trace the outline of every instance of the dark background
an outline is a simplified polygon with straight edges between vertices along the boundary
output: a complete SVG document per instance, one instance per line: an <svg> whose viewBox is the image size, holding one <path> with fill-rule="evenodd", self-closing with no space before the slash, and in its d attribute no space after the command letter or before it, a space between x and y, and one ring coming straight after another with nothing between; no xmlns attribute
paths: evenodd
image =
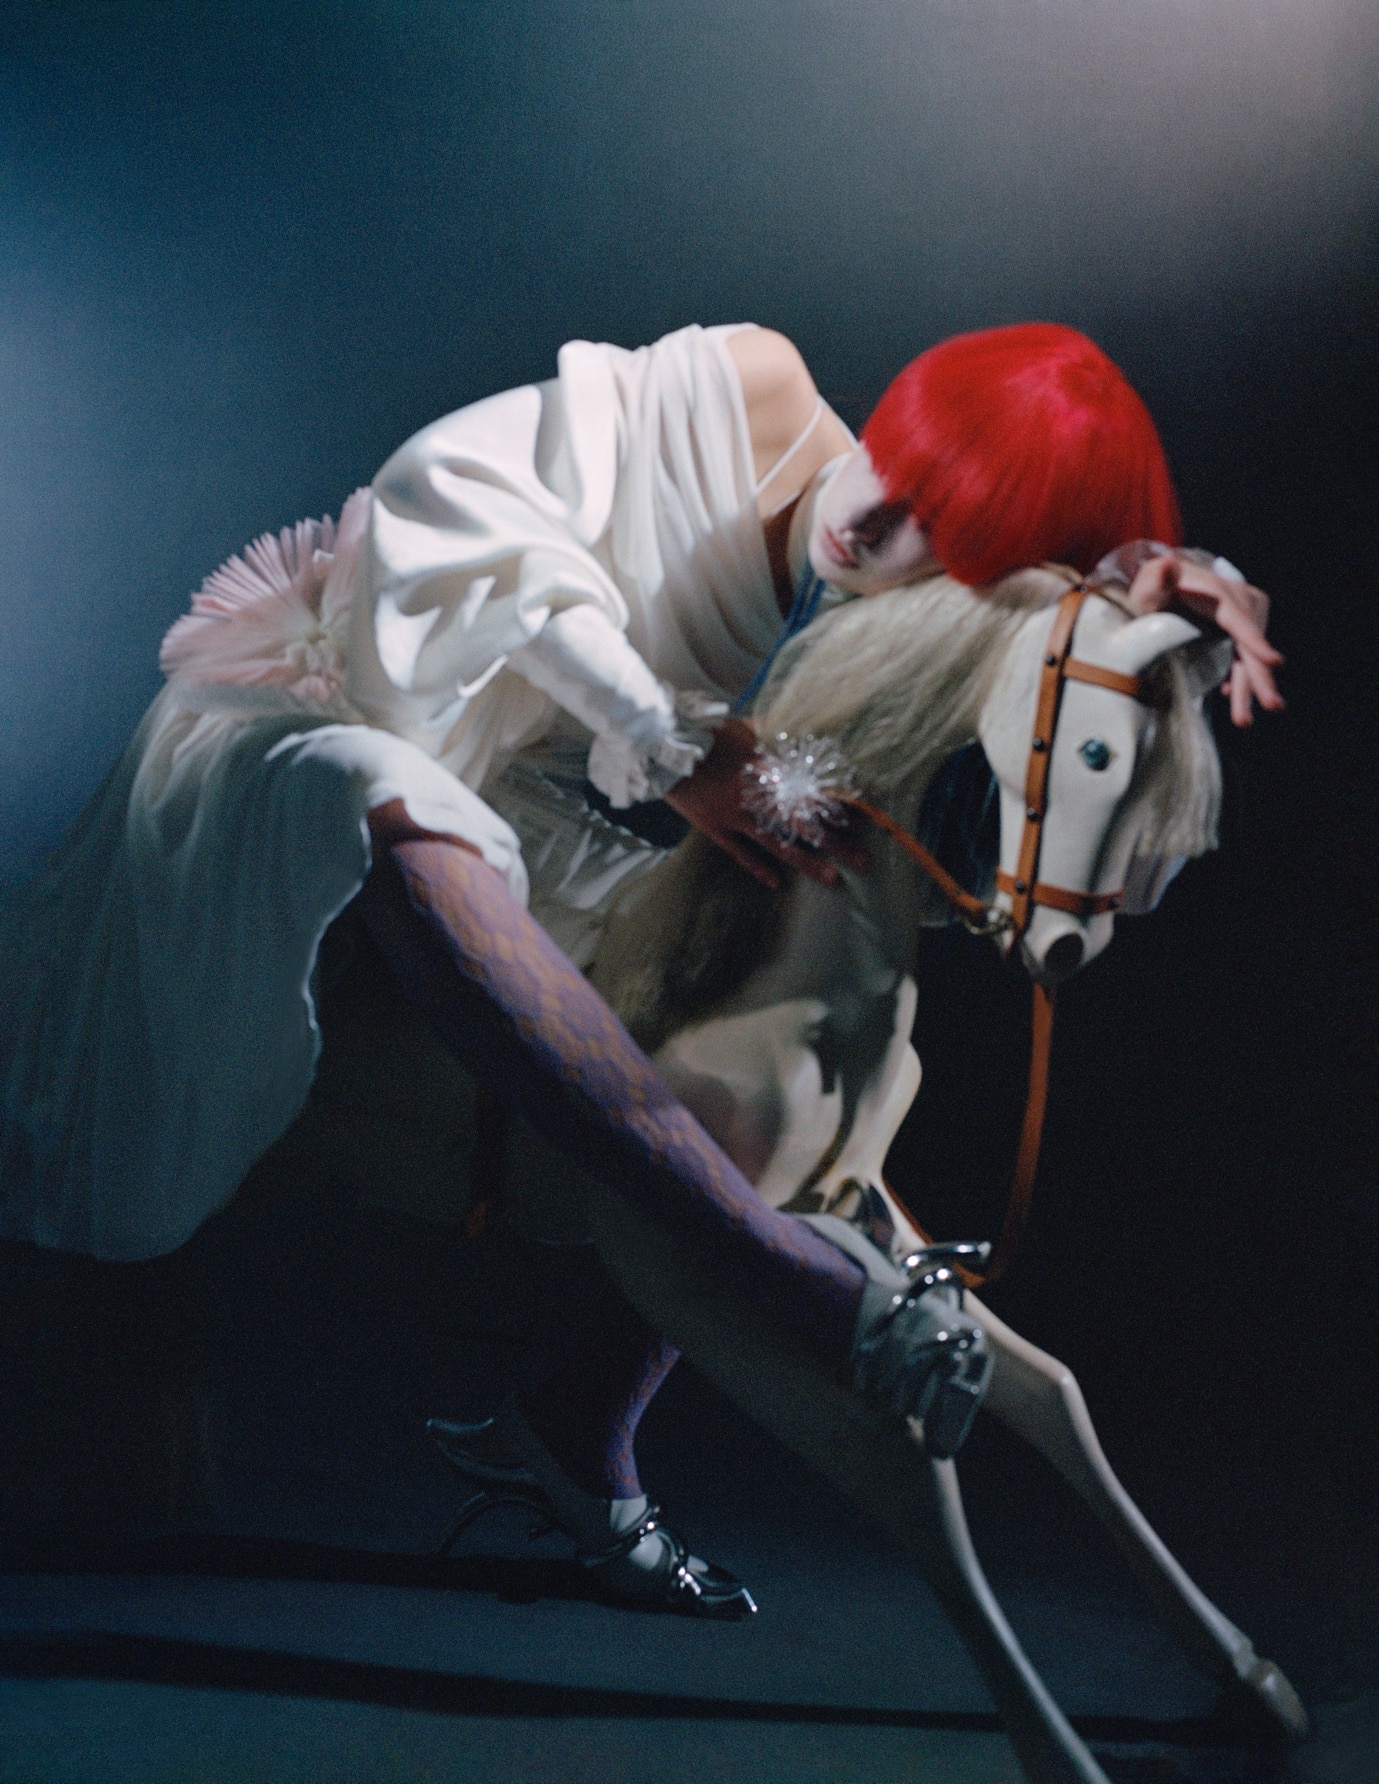
<svg viewBox="0 0 1379 1784"><path fill-rule="evenodd" d="M947 332L1036 316L1084 327L1123 364L1161 423L1192 540L1229 555L1273 595L1289 711L1240 734L1220 725L1228 797L1221 854L1195 867L1063 997L1043 1174L1025 1258L995 1305L1077 1368L1118 1465L1179 1542L1214 1495L1219 1521L1289 1579L1354 1577L1372 1550L1379 1471L1371 1094L1374 572L1379 12L1361 0L727 0L383 0L317 4L93 3L8 6L0 28L0 865L23 872L70 824L157 689L157 642L203 575L256 532L338 507L412 429L464 401L553 371L557 346L576 335L634 345L687 322L755 319L795 338L826 395L854 427L905 360ZM897 1186L937 1231L991 1232L1019 1118L1025 992L976 943L945 934L925 949L918 1042L927 1080L891 1165ZM1343 1611L1335 1651L1354 1654L1368 1612Z"/></svg>

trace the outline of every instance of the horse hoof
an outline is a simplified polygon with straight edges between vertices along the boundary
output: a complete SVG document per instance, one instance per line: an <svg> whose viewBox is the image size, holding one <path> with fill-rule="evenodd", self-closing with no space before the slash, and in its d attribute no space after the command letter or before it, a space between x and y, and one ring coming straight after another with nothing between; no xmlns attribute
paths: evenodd
<svg viewBox="0 0 1379 1784"><path fill-rule="evenodd" d="M1243 1672L1234 1676L1225 1684L1212 1719L1226 1731L1251 1744L1295 1744L1306 1739L1310 1729L1309 1717L1301 1701L1280 1668L1271 1660L1255 1657Z"/></svg>

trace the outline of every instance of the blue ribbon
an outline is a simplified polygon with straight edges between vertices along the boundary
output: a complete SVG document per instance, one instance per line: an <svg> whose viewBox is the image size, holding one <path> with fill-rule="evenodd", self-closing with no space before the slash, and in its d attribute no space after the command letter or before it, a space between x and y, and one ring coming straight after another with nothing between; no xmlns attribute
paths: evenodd
<svg viewBox="0 0 1379 1784"><path fill-rule="evenodd" d="M807 556L782 630L748 686L733 703L732 712L737 715L748 710L765 683L780 652L787 642L810 623L817 613L826 584L824 579L818 576Z"/></svg>

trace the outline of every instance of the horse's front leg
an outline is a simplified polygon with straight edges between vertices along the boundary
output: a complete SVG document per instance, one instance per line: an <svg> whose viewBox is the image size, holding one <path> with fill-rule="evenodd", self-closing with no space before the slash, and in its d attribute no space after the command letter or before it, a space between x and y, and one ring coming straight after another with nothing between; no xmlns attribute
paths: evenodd
<svg viewBox="0 0 1379 1784"><path fill-rule="evenodd" d="M1023 1652L983 1576L969 1537L952 1462L932 1462L903 1423L868 1406L779 1322L727 1286L711 1255L688 1248L629 1202L592 1184L586 1192L590 1227L605 1265L628 1299L746 1413L817 1469L889 1532L921 1567L988 1686L1030 1784L1107 1784L1104 1774L1057 1707Z"/></svg>
<svg viewBox="0 0 1379 1784"><path fill-rule="evenodd" d="M1224 1708L1258 1729L1299 1741L1307 1734L1308 1717L1294 1690L1276 1664L1257 1655L1250 1640L1205 1597L1157 1535L1112 1470L1101 1447L1077 1381L1067 1367L1014 1332L970 1294L964 1304L983 1323L995 1362L984 1406L1046 1458L1102 1521L1188 1659L1227 1693Z"/></svg>

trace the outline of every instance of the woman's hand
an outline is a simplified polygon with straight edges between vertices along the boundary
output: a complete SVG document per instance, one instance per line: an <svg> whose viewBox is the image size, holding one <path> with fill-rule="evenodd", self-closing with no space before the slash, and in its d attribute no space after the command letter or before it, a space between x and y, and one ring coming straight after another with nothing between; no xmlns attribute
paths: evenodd
<svg viewBox="0 0 1379 1784"><path fill-rule="evenodd" d="M756 750L756 735L750 724L740 719L728 719L719 729L709 753L691 775L680 781L665 795L667 803L722 848L747 871L774 891L782 884L781 865L794 869L828 887L838 884L838 862L862 871L868 864L867 852L856 838L851 821L840 826L824 850L786 841L761 827L743 803L748 788L741 771Z"/></svg>
<svg viewBox="0 0 1379 1784"><path fill-rule="evenodd" d="M1171 552L1148 559L1135 574L1128 593L1129 605L1141 614L1176 606L1192 618L1206 618L1233 641L1236 659L1223 687L1230 703L1231 720L1239 727L1252 723L1252 702L1256 699L1264 710L1279 711L1285 706L1272 673L1285 660L1265 637L1269 611L1269 596L1248 583L1227 577Z"/></svg>

